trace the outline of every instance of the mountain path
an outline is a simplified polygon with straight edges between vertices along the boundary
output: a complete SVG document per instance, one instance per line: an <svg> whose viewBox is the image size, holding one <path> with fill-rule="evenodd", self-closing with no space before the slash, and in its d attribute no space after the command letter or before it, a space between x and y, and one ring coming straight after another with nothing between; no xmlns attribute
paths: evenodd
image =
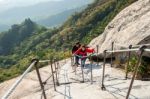
<svg viewBox="0 0 150 99"><path fill-rule="evenodd" d="M131 79L126 80L124 79L125 75L125 73L121 70L117 68L112 68L111 69L110 64L106 64L105 78L105 82L104 82L106 89L107 90L103 91L102 92L101 87L102 71L103 63L99 63L99 65L98 66L96 62L92 64L93 70L93 85L91 82L91 65L88 60L84 69L84 74L85 82L80 82L83 80L82 77L81 66L77 67L76 74L73 71L70 60L66 60L66 61L59 62L61 67L58 74L58 80L60 84L60 86L56 86L57 91L54 91L53 85L52 78L48 79L45 88L47 99L125 99ZM42 95L42 94L39 83L36 73L36 71L31 71L19 85L9 98L10 99L44 99ZM147 81L135 80L133 86L132 91L131 89L130 99L150 99L150 93L149 95L150 89L150 81ZM5 93L16 80L18 77L0 84L0 98ZM45 81L51 74L50 65L47 66L40 69L40 71L42 81Z"/></svg>
<svg viewBox="0 0 150 99"><path fill-rule="evenodd" d="M93 84L91 84L91 78L90 63L88 62L84 69L84 75L85 81L84 83L80 82L82 81L82 74L80 65L77 69L77 73L75 74L72 69L70 60L61 68L59 75L59 78L60 86L57 87L57 91L56 92L52 92L53 96L52 99L81 99L79 98L86 99L125 99L127 91L128 91L129 84L131 79L125 80L124 77L125 74L120 70L118 69L111 68L109 64L106 65L106 73L105 77L106 77L105 81L106 91L102 91L101 88L101 83L102 67L102 63L100 63L97 67L97 64L92 64L93 70ZM136 80L133 86L130 97L132 99L150 99L149 90L150 92L150 82ZM139 94L143 92L146 92L142 94Z"/></svg>

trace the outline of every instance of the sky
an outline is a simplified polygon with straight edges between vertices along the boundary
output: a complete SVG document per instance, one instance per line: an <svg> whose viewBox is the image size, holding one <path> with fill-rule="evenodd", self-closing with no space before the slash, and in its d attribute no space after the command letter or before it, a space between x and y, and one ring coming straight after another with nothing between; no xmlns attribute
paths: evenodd
<svg viewBox="0 0 150 99"><path fill-rule="evenodd" d="M63 1L61 0L0 0L0 11L2 11L6 10L10 8L22 6L27 6L36 4L41 2L52 1Z"/></svg>

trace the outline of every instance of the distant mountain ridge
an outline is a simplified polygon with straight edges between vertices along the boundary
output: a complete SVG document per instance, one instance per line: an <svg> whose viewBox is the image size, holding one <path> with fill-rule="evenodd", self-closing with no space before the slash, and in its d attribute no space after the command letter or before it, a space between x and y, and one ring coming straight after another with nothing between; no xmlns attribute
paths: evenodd
<svg viewBox="0 0 150 99"><path fill-rule="evenodd" d="M86 8L88 6L84 6L82 7L76 8L64 11L64 12L59 13L55 15L53 15L44 19L37 21L38 24L48 27L53 27L62 25L71 15L77 12L79 12Z"/></svg>
<svg viewBox="0 0 150 99"><path fill-rule="evenodd" d="M25 19L25 18L29 18L35 21L36 20L40 20L38 19L46 17L48 16L57 14L63 12L63 11L75 8L80 7L87 4L91 3L94 0L64 0L60 1L52 1L41 3L35 5L24 7L19 7L10 9L0 13L0 23L10 24L19 23Z"/></svg>

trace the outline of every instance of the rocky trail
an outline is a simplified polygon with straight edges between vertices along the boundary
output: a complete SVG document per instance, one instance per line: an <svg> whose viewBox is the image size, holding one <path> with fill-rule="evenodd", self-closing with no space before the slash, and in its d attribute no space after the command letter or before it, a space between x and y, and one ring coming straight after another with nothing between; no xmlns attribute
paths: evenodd
<svg viewBox="0 0 150 99"><path fill-rule="evenodd" d="M47 98L48 99L99 99L125 99L128 90L129 84L131 79L125 80L124 77L125 75L123 71L115 68L111 68L109 63L106 65L105 84L106 90L104 91L101 90L102 69L102 63L98 63L100 64L98 65L95 63L92 64L93 70L93 82L91 82L91 64L87 61L86 65L83 70L84 70L84 78L85 82L83 83L81 68L79 65L76 70L76 75L71 66L71 61L69 60L65 62L67 63L62 63L65 65L62 65L60 70L59 71L58 76L58 80L60 85L56 87L56 91L54 91L52 79L51 77L47 82L45 86L45 90ZM36 72L34 71L30 73L29 73L16 89L10 97L9 99L44 99L42 96L42 91L40 90L40 86L36 76ZM150 93L149 95L150 89L150 83L149 81L145 81L135 80L130 96L131 99L150 99ZM1 84L0 85L0 97L7 91L10 86L17 78L10 80ZM40 71L42 79L44 82L50 74L50 66L46 66L48 67L41 68Z"/></svg>
<svg viewBox="0 0 150 99"><path fill-rule="evenodd" d="M107 64L106 73L105 77L106 77L105 81L106 91L102 91L101 88L102 63L100 63L97 67L97 64L93 64L93 85L91 82L91 73L90 66L91 66L88 62L84 70L85 83L82 83L82 76L81 67L79 67L77 68L77 72L76 76L75 74L76 73L72 72L72 69L70 65L70 62L68 62L61 68L59 79L60 83L69 83L67 84L63 84L58 87L57 86L57 91L53 93L53 98L51 99L63 99L61 98L68 99L80 99L82 96L82 99L123 99L126 97L126 93L127 93L130 81L130 79L126 80L125 81L124 76L125 74L120 70L116 70L118 69L111 68L109 64ZM130 97L132 99L149 99L150 97L149 93L150 89L150 82L136 80L133 87Z"/></svg>

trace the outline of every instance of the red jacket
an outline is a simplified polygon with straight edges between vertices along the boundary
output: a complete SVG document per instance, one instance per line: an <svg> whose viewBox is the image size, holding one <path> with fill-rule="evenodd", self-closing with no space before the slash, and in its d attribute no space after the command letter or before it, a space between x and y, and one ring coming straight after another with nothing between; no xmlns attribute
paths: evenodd
<svg viewBox="0 0 150 99"><path fill-rule="evenodd" d="M79 49L75 52L75 54L80 55L84 57L85 56L87 56L87 53L94 53L95 52L93 48L86 48L85 52L84 50L83 52L81 48Z"/></svg>

